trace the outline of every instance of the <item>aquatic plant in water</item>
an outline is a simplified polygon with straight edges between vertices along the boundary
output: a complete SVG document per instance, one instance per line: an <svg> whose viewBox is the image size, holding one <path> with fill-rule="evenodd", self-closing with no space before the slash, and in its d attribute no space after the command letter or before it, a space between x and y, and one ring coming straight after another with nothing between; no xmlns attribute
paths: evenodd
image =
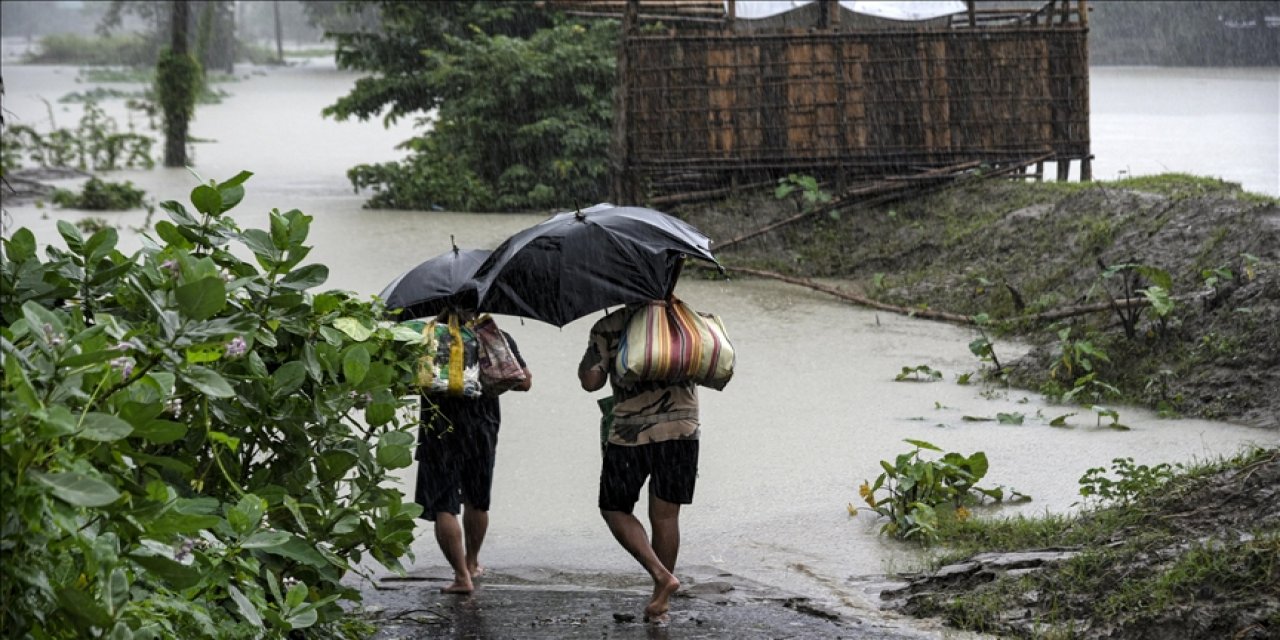
<svg viewBox="0 0 1280 640"><path fill-rule="evenodd" d="M916 448L897 456L893 462L880 461L883 471L874 482L864 481L858 492L868 507L848 506L849 514L856 515L859 510L868 509L889 520L880 528L882 533L905 539L917 539L927 543L937 539L940 517L952 517L963 521L970 516L969 508L988 498L995 501L1012 500L1030 500L1028 496L1004 487L986 488L976 486L988 471L988 462L984 452L976 452L968 456L953 452L945 452L939 460L927 460L922 455L922 450L944 452L939 447L921 440L903 439Z"/></svg>

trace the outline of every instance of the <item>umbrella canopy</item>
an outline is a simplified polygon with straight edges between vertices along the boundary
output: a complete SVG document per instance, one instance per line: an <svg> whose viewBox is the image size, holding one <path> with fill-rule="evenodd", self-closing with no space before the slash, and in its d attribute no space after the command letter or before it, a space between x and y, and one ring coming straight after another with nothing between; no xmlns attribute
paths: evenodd
<svg viewBox="0 0 1280 640"><path fill-rule="evenodd" d="M405 311L399 316L404 319L436 316L450 306L474 310L478 302L478 292L473 278L477 269L491 253L487 250L459 250L455 245L452 250L429 259L397 277L379 295L385 301L389 311L400 309Z"/></svg>
<svg viewBox="0 0 1280 640"><path fill-rule="evenodd" d="M637 207L619 207L605 203L580 211L561 213L516 234L500 245L476 272L481 311L527 317L560 326L598 310L629 303L664 298L674 287L682 257L689 256L720 266L710 252L710 240L690 224L657 210Z"/></svg>

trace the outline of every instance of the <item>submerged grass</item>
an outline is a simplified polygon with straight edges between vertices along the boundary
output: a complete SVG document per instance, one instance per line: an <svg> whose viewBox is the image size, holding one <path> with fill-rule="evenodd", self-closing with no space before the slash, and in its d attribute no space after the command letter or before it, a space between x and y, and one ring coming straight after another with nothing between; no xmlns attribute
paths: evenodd
<svg viewBox="0 0 1280 640"><path fill-rule="evenodd" d="M1078 634L1083 627L1093 630L1178 628L1180 616L1194 608L1212 608L1213 615L1196 614L1199 630L1184 637L1230 637L1242 629L1232 626L1237 618L1263 619L1273 633L1280 622L1280 522L1252 511L1274 511L1275 505L1241 506L1238 514L1221 506L1243 492L1251 491L1251 473L1265 467L1274 475L1280 449L1253 448L1231 458L1190 465L1166 484L1140 495L1130 506L1104 506L1068 516L1017 517L947 523L940 533L946 548L933 559L939 565L953 563L979 552L1005 552L1063 548L1078 551L1072 558L1034 572L1002 574L990 581L926 596L916 603L914 614L941 616L957 628L1041 638L1098 637ZM1026 616L1011 624L1009 612L1026 610ZM1273 476L1252 481L1273 484ZM1243 629L1251 634L1256 624Z"/></svg>

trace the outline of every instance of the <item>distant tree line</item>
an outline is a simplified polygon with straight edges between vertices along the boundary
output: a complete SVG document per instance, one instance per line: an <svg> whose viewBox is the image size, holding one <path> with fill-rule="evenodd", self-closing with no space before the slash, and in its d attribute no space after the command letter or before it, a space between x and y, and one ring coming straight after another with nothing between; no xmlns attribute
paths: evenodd
<svg viewBox="0 0 1280 640"><path fill-rule="evenodd" d="M1098 0L1089 4L1093 9L1089 18L1090 62L1096 65L1218 66L1280 66L1280 0L1203 2Z"/></svg>

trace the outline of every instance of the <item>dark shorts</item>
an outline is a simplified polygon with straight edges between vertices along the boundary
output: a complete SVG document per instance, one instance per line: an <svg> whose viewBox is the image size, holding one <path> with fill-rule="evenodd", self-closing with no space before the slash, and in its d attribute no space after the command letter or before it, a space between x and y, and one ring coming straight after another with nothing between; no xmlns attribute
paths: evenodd
<svg viewBox="0 0 1280 640"><path fill-rule="evenodd" d="M439 511L459 515L463 502L480 511L489 511L496 454L496 428L493 433L460 446L455 442L423 442L418 449L418 470L414 501L423 507L422 519L434 521Z"/></svg>
<svg viewBox="0 0 1280 640"><path fill-rule="evenodd" d="M699 448L699 440L671 440L635 446L606 445L600 480L598 505L601 510L632 513L647 478L651 494L665 501L677 504L690 504L693 498L697 475Z"/></svg>

